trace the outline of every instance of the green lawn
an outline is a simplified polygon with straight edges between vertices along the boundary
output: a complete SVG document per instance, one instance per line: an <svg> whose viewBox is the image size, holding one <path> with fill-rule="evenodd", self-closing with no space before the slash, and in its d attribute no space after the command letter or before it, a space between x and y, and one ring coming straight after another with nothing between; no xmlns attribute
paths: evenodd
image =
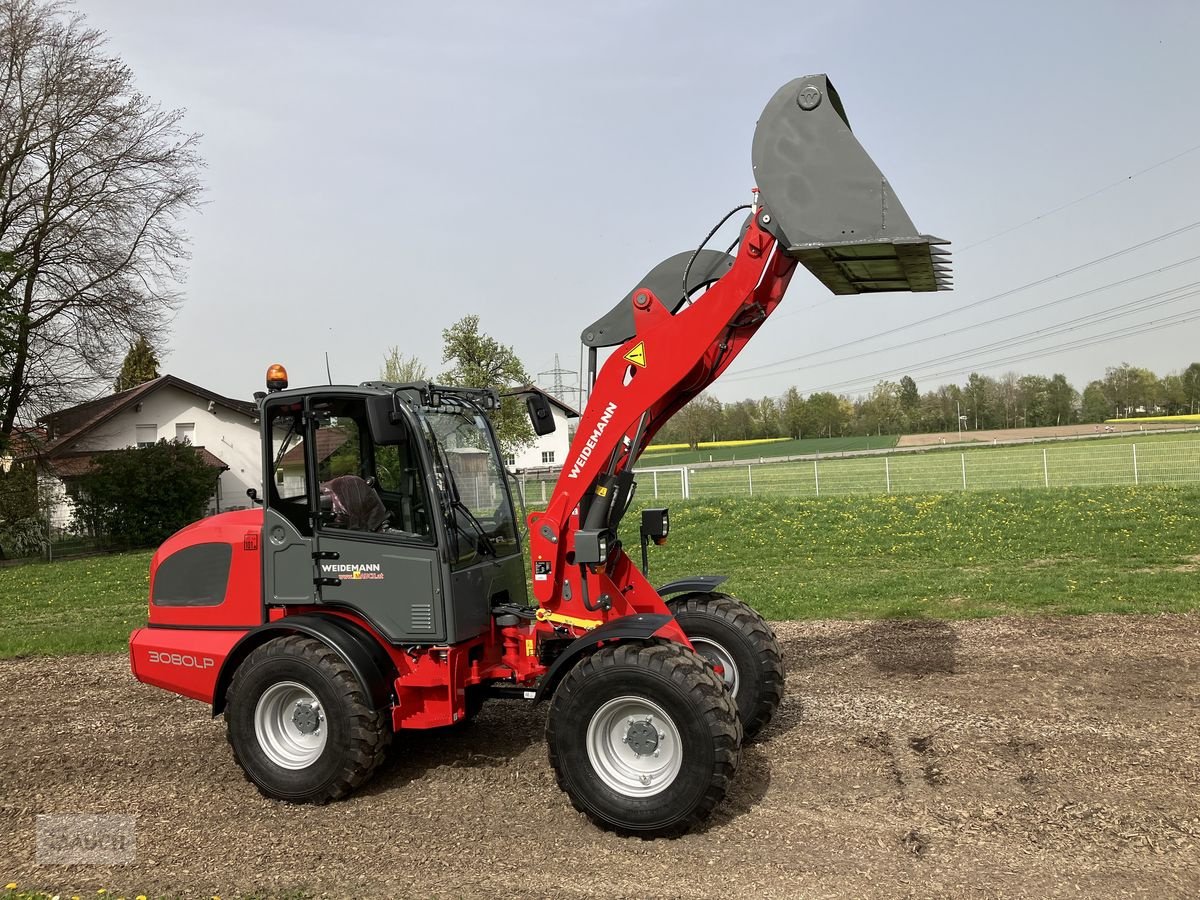
<svg viewBox="0 0 1200 900"><path fill-rule="evenodd" d="M1200 486L1143 486L798 498L729 498L673 504L670 543L651 549L652 580L657 584L688 574L728 574L728 589L752 603L768 618L978 617L996 614L1183 611L1200 608ZM0 569L0 657L29 654L122 651L130 630L145 621L149 552ZM629 513L627 532L636 528L637 509Z"/></svg>
<svg viewBox="0 0 1200 900"><path fill-rule="evenodd" d="M900 436L894 435L878 436L785 440L731 447L707 448L696 451L685 450L656 452L652 445L644 452L638 463L639 467L671 466L713 461L745 460L756 461L762 458L772 458L816 454L832 454L855 450L884 449L895 447Z"/></svg>
<svg viewBox="0 0 1200 900"><path fill-rule="evenodd" d="M671 540L664 548L652 548L652 580L657 583L692 573L730 574L729 590L751 602L768 618L978 617L998 614L1183 611L1200 607L1200 487L1157 486L931 494L695 501L673 507Z"/></svg>
<svg viewBox="0 0 1200 900"><path fill-rule="evenodd" d="M122 651L125 647L131 630L146 622L149 566L152 552L144 551L50 563L36 563L0 569L0 620L5 624L0 633L0 658L22 655Z"/></svg>

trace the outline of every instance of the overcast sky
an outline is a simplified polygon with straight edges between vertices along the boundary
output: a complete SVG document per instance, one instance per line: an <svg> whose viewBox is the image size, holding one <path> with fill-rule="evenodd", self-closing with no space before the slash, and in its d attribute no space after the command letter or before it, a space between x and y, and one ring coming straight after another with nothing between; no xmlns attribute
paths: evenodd
<svg viewBox="0 0 1200 900"><path fill-rule="evenodd" d="M1200 55L1200 2L812 3L787 2L377 3L78 0L78 7L134 69L139 87L166 106L187 108L187 125L203 135L207 205L188 221L194 257L163 370L237 398L261 389L267 364L283 361L295 385L324 381L327 350L335 383L373 379L390 344L441 371L441 330L466 314L478 313L485 331L516 348L531 373L579 364L578 334L665 256L695 247L722 213L749 198L754 123L771 93L795 76L825 71L840 93L855 133L890 181L919 229L953 241L955 292L836 298L802 270L781 307L712 392L724 400L823 389L858 395L881 377L912 373L922 391L977 371L1065 372L1079 388L1121 360L1166 374L1200 358L1200 320L1070 350L1061 344L1200 313L1198 298L1132 303L1200 280L1200 261L1051 306L1051 302L1200 256L1200 227L1016 293L909 328L907 324L1009 291L1200 221L1200 122L1195 65ZM1126 315L989 351L975 349L1122 305ZM1028 309L1002 323L979 323Z"/></svg>

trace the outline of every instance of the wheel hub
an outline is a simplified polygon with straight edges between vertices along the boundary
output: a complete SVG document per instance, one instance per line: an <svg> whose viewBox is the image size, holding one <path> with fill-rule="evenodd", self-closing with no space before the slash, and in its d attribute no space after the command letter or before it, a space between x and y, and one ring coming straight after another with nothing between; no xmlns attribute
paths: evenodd
<svg viewBox="0 0 1200 900"><path fill-rule="evenodd" d="M292 718L293 723L301 734L308 735L316 733L319 729L321 719L319 706L315 702L307 701L298 701L295 705Z"/></svg>
<svg viewBox="0 0 1200 900"><path fill-rule="evenodd" d="M624 740L637 755L655 754L658 749L661 734L653 724L652 720L649 716L646 720L640 721L633 720L628 726L625 733Z"/></svg>

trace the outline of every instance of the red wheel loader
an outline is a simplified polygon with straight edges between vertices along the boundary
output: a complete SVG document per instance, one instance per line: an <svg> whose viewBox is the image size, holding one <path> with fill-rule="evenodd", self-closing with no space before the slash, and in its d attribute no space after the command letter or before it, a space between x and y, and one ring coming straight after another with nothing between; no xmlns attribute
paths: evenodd
<svg viewBox="0 0 1200 900"><path fill-rule="evenodd" d="M405 730L450 726L471 718L489 697L548 702L546 733L551 765L571 802L601 827L643 837L678 835L706 819L733 780L743 740L766 727L783 694L783 662L773 632L750 606L718 590L723 579L706 575L656 587L644 575L645 545L668 537L668 511L648 508L640 516L643 570L627 555L620 526L635 492L633 465L664 422L723 373L779 304L799 264L835 293L942 290L949 285L941 240L917 232L889 185L850 130L839 96L824 75L795 79L775 93L758 122L752 152L757 190L745 210L740 239L728 253L702 248L671 257L653 268L615 307L581 333L589 354L590 399L548 507L526 517L534 594L529 598L518 521L489 414L501 400L493 391L425 383L289 388L281 366L268 370L268 392L256 394L261 412L263 486L260 508L224 513L190 525L163 543L152 560L148 624L129 639L133 673L140 680L210 704L214 715L224 714L234 756L250 780L268 797L318 804L343 797L367 781ZM543 398L527 398L536 432L553 422Z"/></svg>

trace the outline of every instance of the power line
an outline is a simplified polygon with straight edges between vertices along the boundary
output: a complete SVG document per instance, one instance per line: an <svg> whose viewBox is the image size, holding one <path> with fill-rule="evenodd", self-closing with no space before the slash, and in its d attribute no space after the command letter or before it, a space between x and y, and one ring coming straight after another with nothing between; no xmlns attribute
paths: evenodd
<svg viewBox="0 0 1200 900"><path fill-rule="evenodd" d="M887 330L808 353L747 368L734 373L733 378L739 378L747 374L861 344L882 337L897 333L1008 297L1025 290L1040 286L1171 238L1200 227L1200 220L1065 270L955 308L948 310Z"/></svg>
<svg viewBox="0 0 1200 900"><path fill-rule="evenodd" d="M915 368L893 369L860 378L833 383L810 389L814 391L833 390L870 383L880 378L914 372L924 378L933 378L968 370L957 370L941 373L926 371L931 367L976 355L1004 351L1016 344L1032 340L1042 340L1138 312L1187 299L1200 293L1200 281L1183 285L1124 304L1116 308L1065 322L1053 327L1025 333L930 360ZM972 364L971 370L999 365L1022 358L1032 358L1065 349L1069 349L1068 345L1056 345L1013 357ZM1118 337L1139 334L1138 330L1151 322L1136 324L1114 331L1079 339L1083 341L1095 342L1114 336ZM1200 316L1200 312L1191 311L1180 314L1188 317L1168 324L1183 324ZM1135 310L1123 307L1140 307Z"/></svg>
<svg viewBox="0 0 1200 900"><path fill-rule="evenodd" d="M1156 169L1169 164L1200 149L1200 143L1134 173L1074 199L1029 219L957 249L955 253L962 253L1032 224L1133 180Z"/></svg>
<svg viewBox="0 0 1200 900"><path fill-rule="evenodd" d="M1048 308L1138 281L1200 260L1199 254L1171 264L1044 303L1039 306L1021 310L933 335L872 350L848 355L831 360L793 367L783 371L795 372L837 364L947 338L959 334L1022 316L1040 312ZM729 381L737 381L762 375L740 374L725 379ZM767 374L784 374L780 372Z"/></svg>

